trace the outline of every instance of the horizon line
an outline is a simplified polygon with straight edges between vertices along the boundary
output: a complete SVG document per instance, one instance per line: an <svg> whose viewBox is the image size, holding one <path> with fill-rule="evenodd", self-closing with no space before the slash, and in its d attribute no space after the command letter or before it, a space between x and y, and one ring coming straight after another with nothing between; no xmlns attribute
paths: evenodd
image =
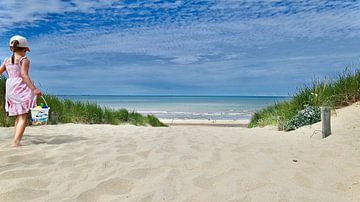
<svg viewBox="0 0 360 202"><path fill-rule="evenodd" d="M289 95L200 95L182 94L53 94L56 96L148 96L175 97L179 96L190 97L292 97Z"/></svg>

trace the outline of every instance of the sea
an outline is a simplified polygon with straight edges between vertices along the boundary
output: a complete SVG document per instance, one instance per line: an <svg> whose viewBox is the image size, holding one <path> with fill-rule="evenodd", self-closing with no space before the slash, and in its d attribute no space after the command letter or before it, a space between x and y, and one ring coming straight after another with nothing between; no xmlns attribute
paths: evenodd
<svg viewBox="0 0 360 202"><path fill-rule="evenodd" d="M134 111L145 115L152 114L161 119L196 119L219 120L249 120L254 113L259 110L272 104L288 99L286 96L186 96L142 95L59 95L60 98L67 98L76 101L89 102L98 103L102 108L119 109L124 108L131 112Z"/></svg>

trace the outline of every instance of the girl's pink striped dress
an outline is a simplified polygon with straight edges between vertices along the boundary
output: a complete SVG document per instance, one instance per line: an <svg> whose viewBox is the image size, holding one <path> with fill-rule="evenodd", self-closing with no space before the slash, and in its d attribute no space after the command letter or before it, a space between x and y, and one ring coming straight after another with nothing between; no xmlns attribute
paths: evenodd
<svg viewBox="0 0 360 202"><path fill-rule="evenodd" d="M35 95L32 92L32 91L23 80L21 76L21 72L20 68L22 61L27 56L20 58L19 62L13 64L9 63L4 66L6 66L6 70L8 77L6 81L6 96L5 109L7 113L8 111L9 116L14 116L23 114L28 113L30 108L36 106L36 102L32 103Z"/></svg>

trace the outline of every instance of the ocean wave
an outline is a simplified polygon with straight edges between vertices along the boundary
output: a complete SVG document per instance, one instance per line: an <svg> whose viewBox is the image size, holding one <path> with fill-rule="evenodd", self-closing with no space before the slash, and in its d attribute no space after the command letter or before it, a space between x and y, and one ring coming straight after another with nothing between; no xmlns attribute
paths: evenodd
<svg viewBox="0 0 360 202"><path fill-rule="evenodd" d="M231 113L227 113L227 115L244 115L248 113L238 112L233 112Z"/></svg>
<svg viewBox="0 0 360 202"><path fill-rule="evenodd" d="M142 110L137 112L147 114L153 114L159 118L171 119L175 118L176 119L212 119L216 120L227 119L247 119L251 117L251 113L242 111L242 112L236 111L238 112L196 112L176 111L170 111L152 110L146 111L148 110Z"/></svg>
<svg viewBox="0 0 360 202"><path fill-rule="evenodd" d="M167 114L170 112L164 111L137 111L138 113L147 114Z"/></svg>

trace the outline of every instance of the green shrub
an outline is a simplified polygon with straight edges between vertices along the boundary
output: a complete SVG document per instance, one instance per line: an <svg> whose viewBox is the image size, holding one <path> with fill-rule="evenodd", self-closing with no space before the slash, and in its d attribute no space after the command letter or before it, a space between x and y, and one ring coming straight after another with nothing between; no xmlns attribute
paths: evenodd
<svg viewBox="0 0 360 202"><path fill-rule="evenodd" d="M147 115L148 122L147 120L147 122L152 126L158 126L163 127L161 126L166 126L165 124L160 121L153 115Z"/></svg>
<svg viewBox="0 0 360 202"><path fill-rule="evenodd" d="M122 122L127 122L129 119L129 114L128 110L124 109L119 109L121 110L118 110L114 112L116 119L120 120Z"/></svg>
<svg viewBox="0 0 360 202"><path fill-rule="evenodd" d="M321 121L321 112L320 107L314 106L306 105L305 104L304 109L300 110L295 116L285 123L280 123L280 124L284 124L283 127L279 126L286 131L287 131L296 129L302 126L309 125Z"/></svg>
<svg viewBox="0 0 360 202"><path fill-rule="evenodd" d="M139 113L132 111L134 112L129 113L129 115L128 122L133 124L136 125L145 125L146 123L146 119Z"/></svg>

